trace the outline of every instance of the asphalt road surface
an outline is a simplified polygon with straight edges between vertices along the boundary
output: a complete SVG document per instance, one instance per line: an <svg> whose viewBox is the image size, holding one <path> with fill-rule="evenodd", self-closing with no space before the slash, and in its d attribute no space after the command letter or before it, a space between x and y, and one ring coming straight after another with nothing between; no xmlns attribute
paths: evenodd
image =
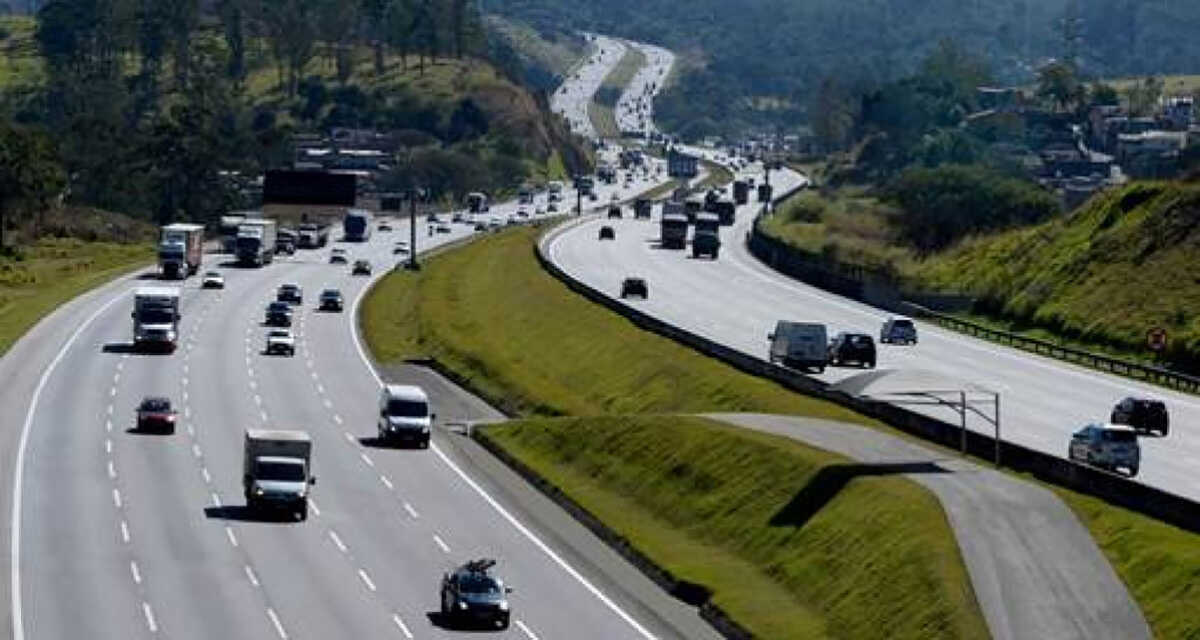
<svg viewBox="0 0 1200 640"><path fill-rule="evenodd" d="M588 108L596 92L610 72L617 66L626 51L626 45L618 40L595 34L583 34L591 39L593 46L587 58L550 98L551 111L565 116L573 132L590 139L596 139L598 136L588 112Z"/></svg>
<svg viewBox="0 0 1200 640"><path fill-rule="evenodd" d="M636 132L647 136L657 131L653 118L654 114L653 103L654 99L661 90L675 61L675 55L667 49L643 43L627 42L628 46L637 49L645 55L646 63L639 69L622 94L616 106L615 115L619 130L623 132Z"/></svg>

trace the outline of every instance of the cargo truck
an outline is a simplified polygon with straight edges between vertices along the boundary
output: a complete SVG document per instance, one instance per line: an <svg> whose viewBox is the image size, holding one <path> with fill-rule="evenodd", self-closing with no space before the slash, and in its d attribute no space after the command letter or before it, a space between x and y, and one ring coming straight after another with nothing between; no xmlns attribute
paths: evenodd
<svg viewBox="0 0 1200 640"><path fill-rule="evenodd" d="M198 224L176 223L162 227L158 252L158 260L160 276L165 279L185 279L199 270L202 260L204 227Z"/></svg>
<svg viewBox="0 0 1200 640"><path fill-rule="evenodd" d="M774 332L768 335L769 344L769 362L780 363L787 367L799 369L816 369L818 373L823 373L828 361L828 345L827 330L825 324L782 321L778 321Z"/></svg>
<svg viewBox="0 0 1200 640"><path fill-rule="evenodd" d="M135 350L159 350L172 351L177 347L178 334L180 291L177 287L140 287L134 290L134 307L131 315L133 322L133 341Z"/></svg>
<svg viewBox="0 0 1200 640"><path fill-rule="evenodd" d="M240 225L236 242L236 255L239 263L245 266L261 267L272 262L275 254L277 225L274 220L266 219L247 219Z"/></svg>
<svg viewBox="0 0 1200 640"><path fill-rule="evenodd" d="M661 219L660 246L665 249L685 249L688 229L688 220L685 215L677 214L664 214Z"/></svg>
<svg viewBox="0 0 1200 640"><path fill-rule="evenodd" d="M311 249L323 248L328 243L329 229L329 225L322 223L304 223L298 226L298 248Z"/></svg>
<svg viewBox="0 0 1200 640"><path fill-rule="evenodd" d="M469 212L473 214L484 213L489 212L489 204L487 195L480 192L471 192L466 197L466 202ZM553 182L551 186L553 190Z"/></svg>
<svg viewBox="0 0 1200 640"><path fill-rule="evenodd" d="M350 242L367 242L370 238L372 220L373 216L370 211L363 209L348 209L343 219L343 226L344 240Z"/></svg>
<svg viewBox="0 0 1200 640"><path fill-rule="evenodd" d="M635 219L650 219L652 215L652 202L646 198L638 198L634 204L634 215Z"/></svg>
<svg viewBox="0 0 1200 640"><path fill-rule="evenodd" d="M733 200L727 197L722 196L708 203L705 210L717 215L721 225L732 225L735 219L736 207Z"/></svg>
<svg viewBox="0 0 1200 640"><path fill-rule="evenodd" d="M699 213L696 218L696 223L692 243L692 255L694 259L703 256L707 256L714 260L718 258L720 244L719 233L720 221L717 215L712 213Z"/></svg>
<svg viewBox="0 0 1200 640"><path fill-rule="evenodd" d="M698 198L689 198L684 203L684 211L689 224L693 224L698 213L704 210L704 201Z"/></svg>
<svg viewBox="0 0 1200 640"><path fill-rule="evenodd" d="M735 202L738 206L747 204L749 201L749 193L750 187L749 183L743 180L736 180L733 184L733 197Z"/></svg>
<svg viewBox="0 0 1200 640"><path fill-rule="evenodd" d="M275 511L294 514L300 521L307 518L309 489L317 483L311 465L312 440L308 432L292 430L266 430L250 429L245 432L244 447L243 487L247 508L255 512Z"/></svg>

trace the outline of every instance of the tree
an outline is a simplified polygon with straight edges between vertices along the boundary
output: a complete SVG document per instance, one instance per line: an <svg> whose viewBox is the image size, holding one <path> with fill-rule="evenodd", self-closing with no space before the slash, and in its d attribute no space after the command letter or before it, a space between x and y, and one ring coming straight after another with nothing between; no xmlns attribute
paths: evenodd
<svg viewBox="0 0 1200 640"><path fill-rule="evenodd" d="M42 209L50 205L52 200L62 194L66 184L66 174L60 162L52 141L44 132L18 127L0 120L0 249L4 244L4 231L13 221L13 217L29 211Z"/></svg>
<svg viewBox="0 0 1200 640"><path fill-rule="evenodd" d="M285 92L289 96L295 96L302 73L315 54L316 28L316 14L310 0L271 0L261 5L261 18L268 32L273 54L280 69L282 82ZM283 72L286 72L286 79L282 78Z"/></svg>
<svg viewBox="0 0 1200 640"><path fill-rule="evenodd" d="M827 77L821 84L810 110L810 119L814 133L825 147L831 149L842 149L849 143L854 124L858 114L857 101L833 77Z"/></svg>
<svg viewBox="0 0 1200 640"><path fill-rule="evenodd" d="M1119 105L1120 101L1120 97L1118 91L1111 85L1101 82L1097 82L1092 85L1090 93L1090 103L1093 105Z"/></svg>
<svg viewBox="0 0 1200 640"><path fill-rule="evenodd" d="M1078 81L1074 67L1066 62L1054 62L1043 67L1038 74L1038 84L1037 95L1042 98L1051 100L1056 107L1064 111L1073 111L1075 107L1082 105L1085 95L1085 90L1082 84Z"/></svg>

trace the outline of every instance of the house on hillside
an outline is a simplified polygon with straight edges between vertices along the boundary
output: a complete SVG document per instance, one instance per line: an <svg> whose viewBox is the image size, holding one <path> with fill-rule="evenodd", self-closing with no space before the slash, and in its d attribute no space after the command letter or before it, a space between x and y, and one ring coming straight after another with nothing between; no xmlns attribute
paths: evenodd
<svg viewBox="0 0 1200 640"><path fill-rule="evenodd" d="M1117 158L1126 173L1133 177L1149 179L1174 177L1179 171L1181 153L1188 143L1189 131L1173 131L1151 130L1138 133L1120 134L1118 138L1117 151Z"/></svg>
<svg viewBox="0 0 1200 640"><path fill-rule="evenodd" d="M1162 113L1163 125L1168 129L1174 131L1187 131L1193 123L1194 105L1194 99L1190 96L1168 98L1164 103Z"/></svg>

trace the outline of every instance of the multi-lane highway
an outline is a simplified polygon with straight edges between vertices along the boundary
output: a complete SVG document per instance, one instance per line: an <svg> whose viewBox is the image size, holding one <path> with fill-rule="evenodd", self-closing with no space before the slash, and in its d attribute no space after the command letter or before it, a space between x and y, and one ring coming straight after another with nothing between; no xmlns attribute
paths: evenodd
<svg viewBox="0 0 1200 640"><path fill-rule="evenodd" d="M759 204L740 206L735 225L721 230L722 252L718 261L693 260L683 252L657 249L658 220L616 222L616 242L596 242L595 222L587 223L557 237L549 248L552 259L571 275L615 295L624 275L639 275L649 279L650 300L628 302L658 317L757 357L766 359L768 334L778 319L827 323L830 332L855 331L878 335L885 312L795 281L766 267L749 254L743 242ZM1070 434L1088 421L1105 421L1114 403L1127 394L1143 394L1165 399L1171 413L1172 431L1168 438L1141 438L1142 460L1139 481L1194 499L1200 499L1200 431L1200 401L1188 396L967 337L919 322L920 343L913 346L880 346L879 367L930 370L954 381L979 384L1001 393L1002 435L1006 440L1065 457ZM777 194L804 180L791 170L770 175ZM832 383L861 372L855 369L829 368L819 378ZM991 434L991 425L972 417L970 428ZM930 414L954 422L955 414L931 408Z"/></svg>
<svg viewBox="0 0 1200 640"><path fill-rule="evenodd" d="M638 70L622 94L616 106L615 115L619 130L623 132L635 132L645 136L658 131L653 120L654 113L653 102L669 75L675 61L675 55L668 50L657 46L641 43L627 42L628 46L636 49L644 54L646 62Z"/></svg>
<svg viewBox="0 0 1200 640"><path fill-rule="evenodd" d="M357 301L371 279L351 276L346 266L328 264L329 249L302 252L259 270L220 266L225 256L209 255L205 267L223 270L228 284L223 291L201 290L198 277L183 283L181 347L171 356L130 352L132 288L153 280L127 277L69 305L43 322L2 361L7 373L45 371L33 385L13 384L0 399L10 424L24 426L5 433L4 451L14 466L6 496L14 519L10 540L12 627L15 638L146 637L205 638L453 637L432 612L438 609L437 585L442 572L477 556L495 557L514 592L513 626L503 637L580 638L687 637L621 587L569 562L544 533L513 515L502 498L487 493L438 432L431 451L379 448L373 441L380 381L364 356L354 325L356 306L343 313L316 312L316 297L324 287L340 287L348 301ZM255 427L302 428L313 434L316 485L307 522L262 521L242 508L241 473L243 431ZM285 281L302 285L306 298L296 313L297 355L293 357L264 356L263 307ZM181 413L176 435L149 435L132 431L135 405L146 395L168 395ZM403 230L377 234L369 244L341 244L384 271L405 257L392 252L392 239L408 239ZM453 225L453 233L428 236L422 223L417 247L422 250L472 234L471 225ZM506 218L516 207L502 204L491 215ZM441 411L439 423L468 418Z"/></svg>
<svg viewBox="0 0 1200 640"><path fill-rule="evenodd" d="M596 92L610 72L614 69L626 52L626 44L618 40L595 34L583 34L591 40L592 47L586 59L550 98L551 111L565 116L573 132L590 139L595 139L598 135L592 122L588 109Z"/></svg>

